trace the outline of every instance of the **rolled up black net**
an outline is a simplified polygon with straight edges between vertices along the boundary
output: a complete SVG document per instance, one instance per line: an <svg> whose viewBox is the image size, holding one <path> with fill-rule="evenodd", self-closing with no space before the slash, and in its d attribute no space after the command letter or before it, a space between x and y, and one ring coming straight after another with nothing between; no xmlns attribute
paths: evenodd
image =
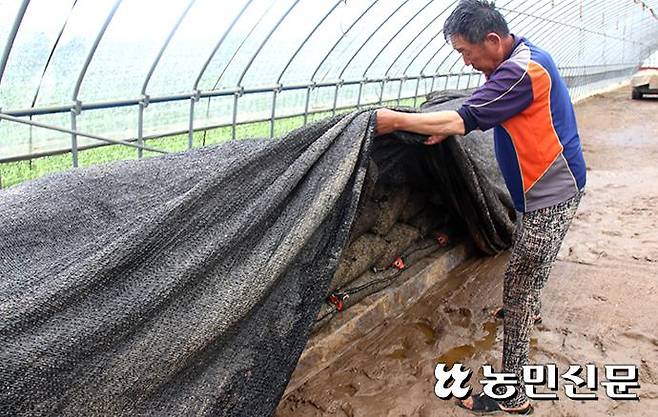
<svg viewBox="0 0 658 417"><path fill-rule="evenodd" d="M496 253L511 245L514 211L495 163L491 134L476 132L432 147L420 144L426 138L405 133L374 138L374 112L358 111L309 124L281 138L242 140L146 160L121 162L65 172L0 191L0 415L107 416L170 415L266 416L273 413L329 293L338 288L367 284L367 270L377 279L400 254L429 245L436 231L466 231L484 253ZM422 110L455 109L462 100L453 96L431 97ZM375 252L358 267L344 258L358 247ZM367 218L373 203L380 205L375 219Z"/></svg>

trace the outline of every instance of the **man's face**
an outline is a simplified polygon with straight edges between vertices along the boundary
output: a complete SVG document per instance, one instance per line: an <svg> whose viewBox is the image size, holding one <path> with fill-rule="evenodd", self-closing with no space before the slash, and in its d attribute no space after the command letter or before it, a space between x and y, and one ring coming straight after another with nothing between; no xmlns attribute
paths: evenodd
<svg viewBox="0 0 658 417"><path fill-rule="evenodd" d="M451 35L451 41L453 48L461 54L466 66L471 65L474 69L482 72L488 77L499 65L502 61L501 46L501 41L499 35L490 32L482 43L477 44L471 43L459 35Z"/></svg>

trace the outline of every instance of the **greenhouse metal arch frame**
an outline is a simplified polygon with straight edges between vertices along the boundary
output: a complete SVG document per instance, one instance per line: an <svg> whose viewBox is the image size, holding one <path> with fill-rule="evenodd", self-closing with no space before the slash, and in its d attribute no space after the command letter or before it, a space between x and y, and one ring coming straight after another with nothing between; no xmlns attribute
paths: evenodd
<svg viewBox="0 0 658 417"><path fill-rule="evenodd" d="M269 122L269 135L273 138L277 119L300 117L306 125L311 114L413 99L437 89L470 89L483 83L482 74L472 71L444 40L441 29L456 0L320 0L243 0L226 7L209 0L77 0L0 0L7 17L0 24L0 45L5 45L0 60L0 146L0 162L24 160L46 155L71 152L73 166L78 166L78 150L108 144L119 144L136 148L140 159L144 151L165 152L145 145L145 139L187 133L189 149L193 147L194 132L229 126L234 139L237 125L253 122ZM658 20L655 1L537 0L533 1L501 0L495 2L510 24L511 32L527 37L553 55L574 99L580 98L601 87L628 77L658 47ZM207 100L206 112L198 112L200 100ZM136 25L146 25L144 32L136 31Z"/></svg>

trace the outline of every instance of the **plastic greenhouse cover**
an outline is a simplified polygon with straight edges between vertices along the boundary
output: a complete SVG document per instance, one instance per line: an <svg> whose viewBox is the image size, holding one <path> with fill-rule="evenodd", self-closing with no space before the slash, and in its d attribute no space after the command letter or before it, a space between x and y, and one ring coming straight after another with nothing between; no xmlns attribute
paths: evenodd
<svg viewBox="0 0 658 417"><path fill-rule="evenodd" d="M229 3L207 0L0 0L0 45L6 45L21 6L28 4L0 81L0 107L4 113L58 106L60 114L33 116L32 120L67 128L71 127L70 109L77 100L84 105L124 102L126 107L81 112L78 129L117 139L136 138L138 130L138 103L144 93L143 133L148 136L185 132L191 124L195 129L324 110L422 95L432 89L473 87L484 81L481 77L459 75L471 71L445 41L440 28L457 1L453 0L237 0ZM658 5L655 0L645 2L601 0L497 0L496 5L505 14L513 33L525 36L551 53L565 75L576 77L607 70L616 71L638 64L657 45L658 21L647 9ZM0 122L0 159L71 148L70 134ZM189 102L196 92L214 95L200 99L192 116ZM257 94L241 94L242 89L263 89ZM280 86L300 86L297 90L277 91ZM177 101L148 104L154 98ZM314 83L323 83L328 87L305 88ZM575 97L587 90L573 91ZM415 79L422 75L433 79ZM81 139L81 143L98 143Z"/></svg>

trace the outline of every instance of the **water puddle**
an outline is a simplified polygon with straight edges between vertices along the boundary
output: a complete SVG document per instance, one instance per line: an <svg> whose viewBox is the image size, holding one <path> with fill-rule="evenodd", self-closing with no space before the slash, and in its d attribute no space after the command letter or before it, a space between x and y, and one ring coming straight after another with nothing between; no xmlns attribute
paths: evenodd
<svg viewBox="0 0 658 417"><path fill-rule="evenodd" d="M495 342L498 325L496 322L491 321L483 324L483 330L488 333L481 339L477 340L470 344L460 345L449 350L437 358L437 363L445 363L448 367L452 367L456 363L463 363L467 360L475 356L475 354L487 351L491 349Z"/></svg>
<svg viewBox="0 0 658 417"><path fill-rule="evenodd" d="M424 321L421 321L414 323L415 328L423 335L425 344L432 345L436 342L437 338L436 332L433 328L428 322Z"/></svg>
<svg viewBox="0 0 658 417"><path fill-rule="evenodd" d="M386 356L393 359L407 359L408 357L406 348L400 348L387 355Z"/></svg>

